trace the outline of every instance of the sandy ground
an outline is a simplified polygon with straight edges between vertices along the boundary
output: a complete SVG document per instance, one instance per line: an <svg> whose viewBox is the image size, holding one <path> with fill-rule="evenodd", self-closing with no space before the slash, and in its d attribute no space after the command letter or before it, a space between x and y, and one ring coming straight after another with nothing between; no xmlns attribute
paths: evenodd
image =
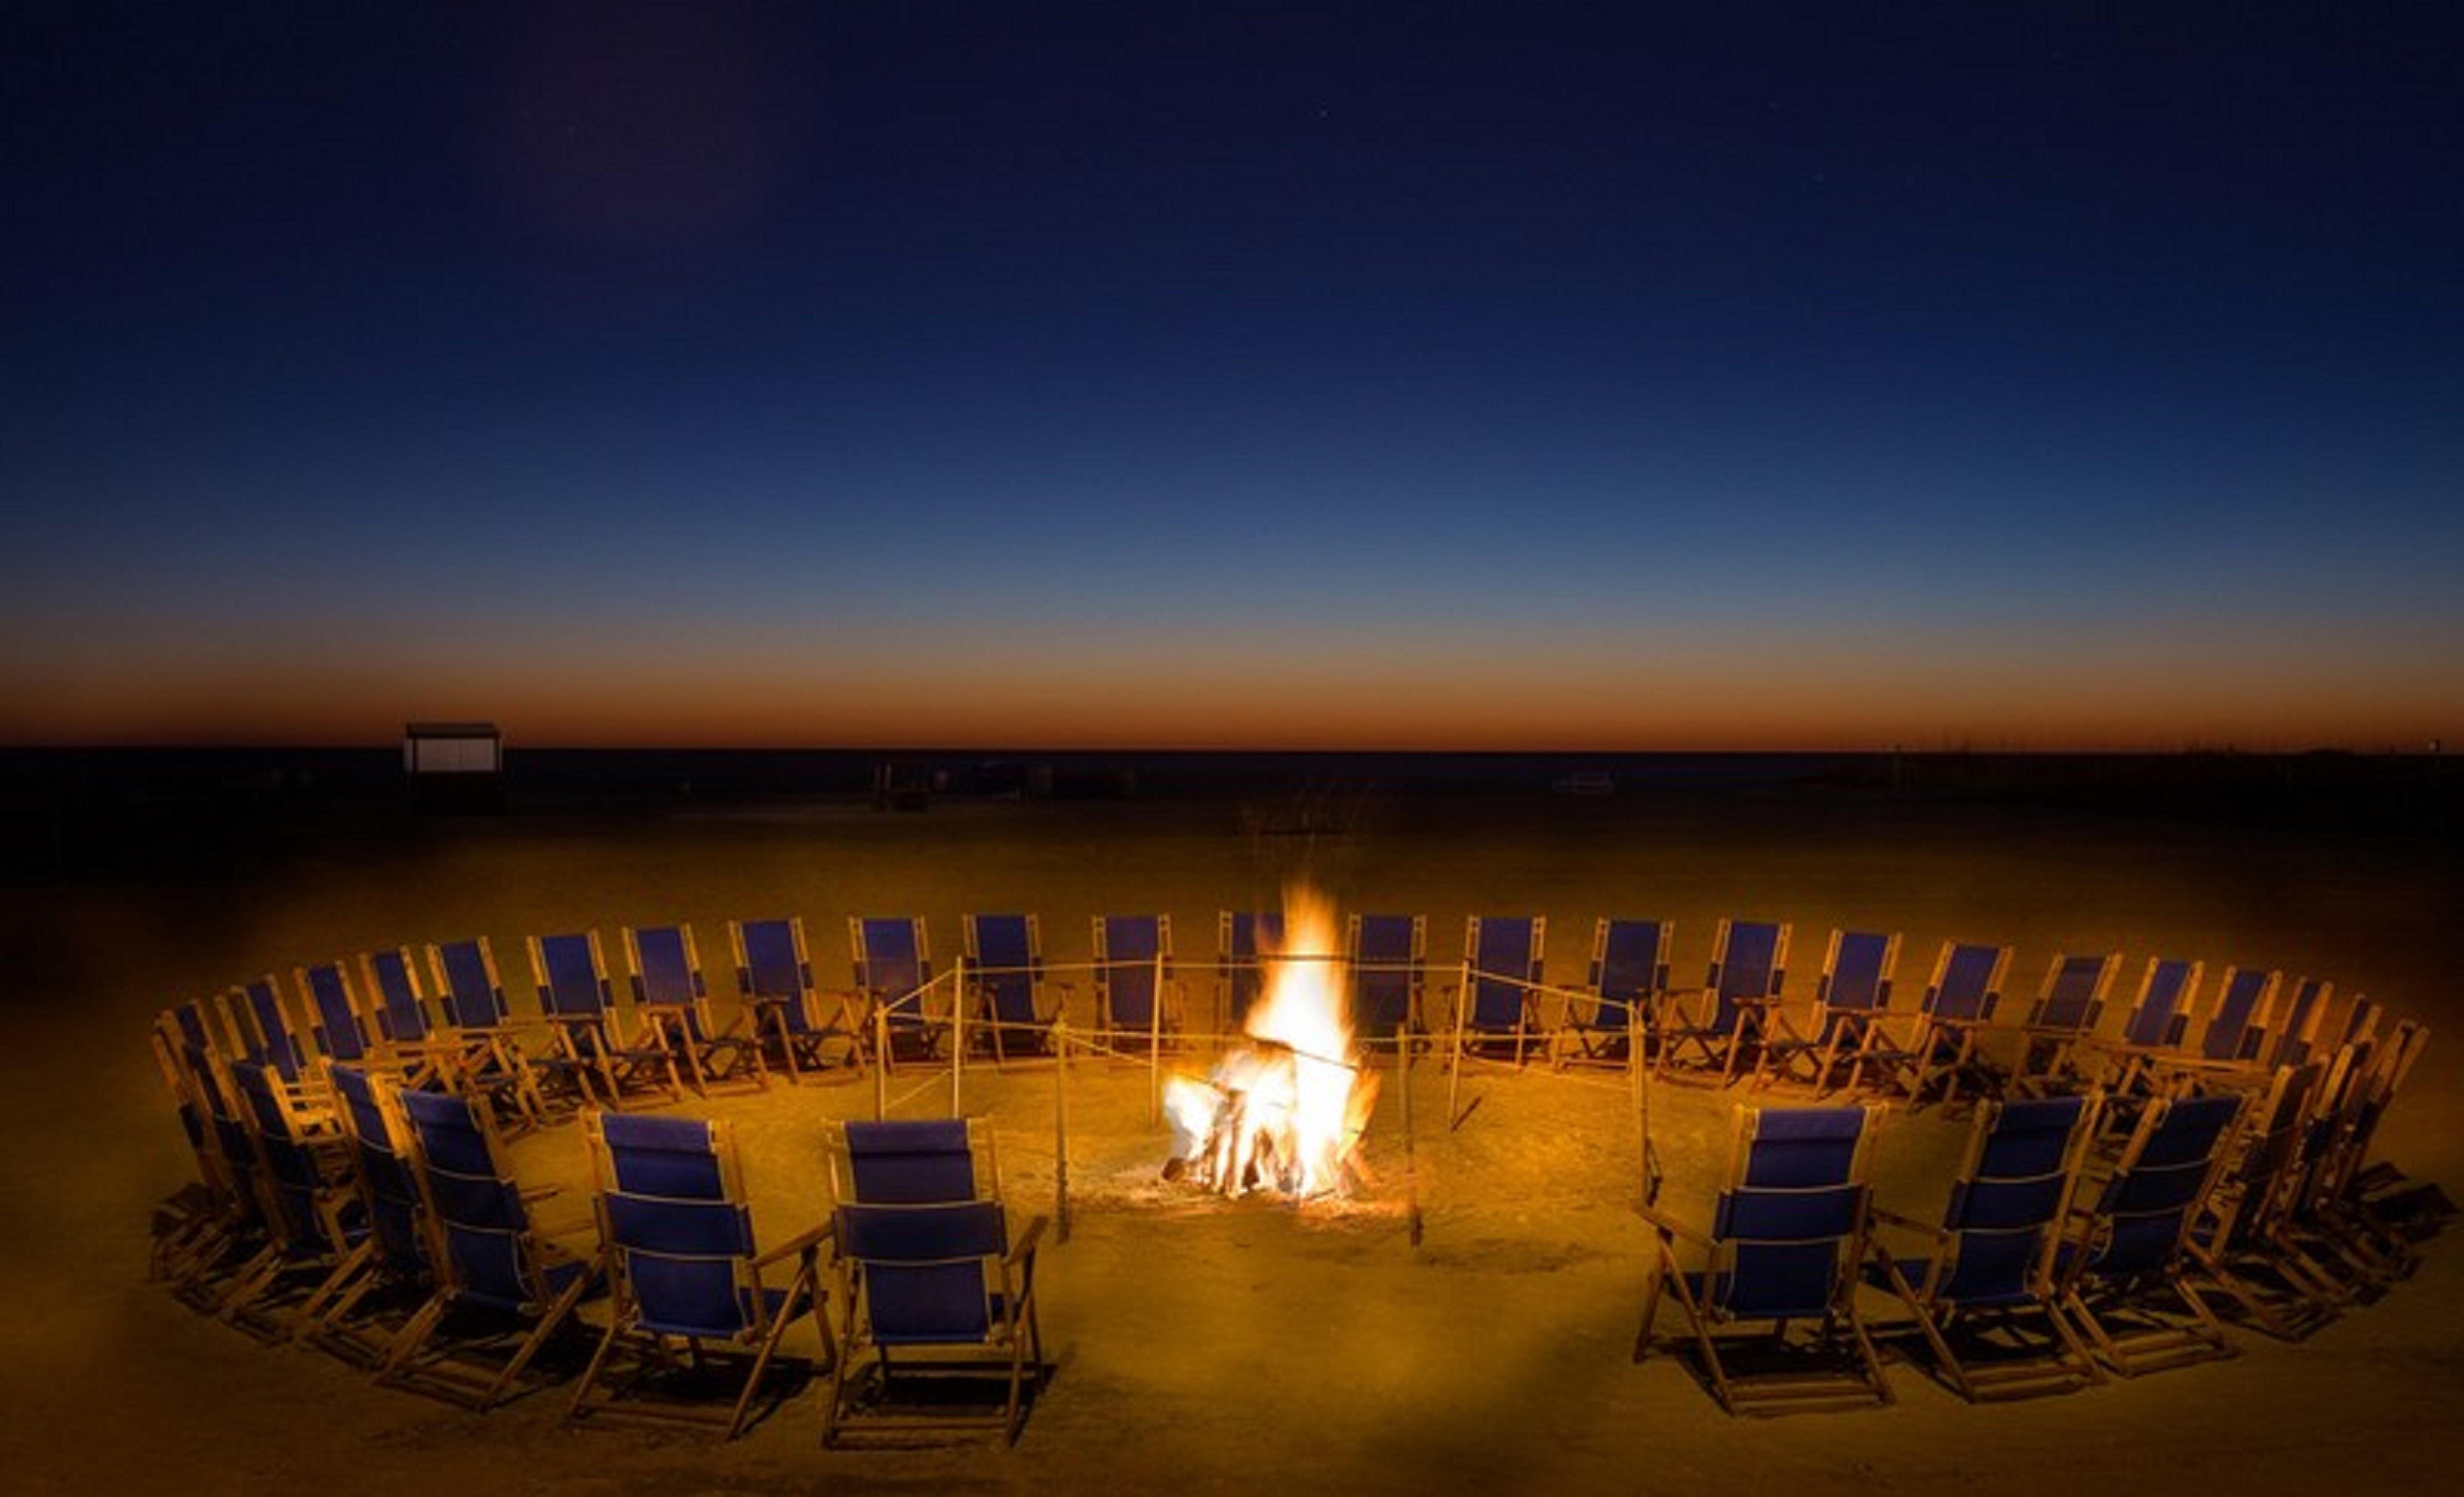
<svg viewBox="0 0 2464 1497"><path fill-rule="evenodd" d="M143 1277L147 1216L192 1170L143 1043L153 1011L259 973L389 943L488 934L517 989L523 933L690 919L711 958L729 917L803 914L825 981L845 980L847 914L923 914L940 955L956 950L960 911L1036 910L1056 965L1085 959L1091 914L1166 910L1201 1003L1219 908L1262 905L1304 870L1351 908L1425 912L1438 963L1457 959L1466 913L1546 914L1551 979L1578 980L1593 919L1608 913L1677 919L1679 975L1698 974L1721 914L1793 920L1793 997L1801 1004L1833 923L1904 932L1903 995L1945 937L2014 942L2020 994L2059 948L2176 955L2327 974L2455 1035L2464 873L2435 839L2242 827L1874 797L1342 800L1317 836L1259 834L1299 821L1223 802L949 805L904 817L824 804L335 826L202 852L175 872L31 884L5 892L9 1086L0 1090L0 1259L11 1286L0 1456L11 1490L251 1491L308 1480L386 1491L487 1484L570 1494L791 1489L1438 1490L1969 1489L2444 1490L2464 1446L2464 1274L2451 1231L2410 1283L2295 1347L2245 1333L2237 1359L2018 1405L1973 1408L1904 1366L1897 1407L1852 1414L1735 1421L1675 1362L1629 1363L1649 1240L1632 1210L1636 1152L1627 1091L1612 1079L1489 1072L1465 1083L1469 1116L1446 1129L1441 1070L1417 1067L1414 1171L1425 1235L1410 1242L1394 1085L1372 1129L1375 1191L1341 1211L1199 1200L1158 1184L1142 1070L1090 1063L1071 1074L1072 1233L1043 1255L1045 1327L1060 1371L1015 1450L979 1441L912 1452L824 1451L809 1390L733 1444L629 1429L565 1430L559 1395L475 1415L369 1383L318 1352L267 1348L193 1314ZM739 1118L760 1225L782 1234L823 1210L822 1123L869 1108L868 1087L776 1088L764 1096L689 1104ZM964 1105L996 1120L1009 1193L1023 1211L1053 1206L1052 1072L970 1073ZM2383 1133L2382 1152L2420 1179L2464 1181L2457 1111L2464 1046L2435 1040ZM1673 1205L1701 1212L1734 1095L1663 1088L1654 1109ZM1882 1203L1930 1214L1960 1126L1928 1113L1889 1119L1877 1172ZM569 1128L524 1138L517 1166L539 1180L580 1180L583 1145ZM948 1105L943 1088L901 1098L918 1115Z"/></svg>

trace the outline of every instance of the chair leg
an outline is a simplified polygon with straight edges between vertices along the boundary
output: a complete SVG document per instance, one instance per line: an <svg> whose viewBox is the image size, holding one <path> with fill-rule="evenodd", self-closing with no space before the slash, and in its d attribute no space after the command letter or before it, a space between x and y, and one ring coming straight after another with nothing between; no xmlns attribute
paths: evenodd
<svg viewBox="0 0 2464 1497"><path fill-rule="evenodd" d="M564 1419L569 1422L583 1419L589 1411L589 1397L612 1351L625 1332L626 1315L621 1311L613 1316L593 1355L580 1378L574 1394L567 1406Z"/></svg>

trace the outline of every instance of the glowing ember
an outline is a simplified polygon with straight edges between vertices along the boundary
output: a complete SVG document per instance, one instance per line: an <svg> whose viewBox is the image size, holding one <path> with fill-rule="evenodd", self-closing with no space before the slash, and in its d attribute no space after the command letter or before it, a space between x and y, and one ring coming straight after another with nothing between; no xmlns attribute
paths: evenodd
<svg viewBox="0 0 2464 1497"><path fill-rule="evenodd" d="M1342 997L1345 985L1333 908L1314 892L1297 887L1287 893L1282 948L1260 952L1265 983L1243 1026L1254 1044L1234 1046L1204 1081L1177 1075L1168 1079L1164 1099L1175 1135L1175 1154L1165 1172L1231 1195L1266 1187L1303 1198L1342 1191L1359 1171L1354 1153L1376 1096L1375 1077L1359 1069Z"/></svg>

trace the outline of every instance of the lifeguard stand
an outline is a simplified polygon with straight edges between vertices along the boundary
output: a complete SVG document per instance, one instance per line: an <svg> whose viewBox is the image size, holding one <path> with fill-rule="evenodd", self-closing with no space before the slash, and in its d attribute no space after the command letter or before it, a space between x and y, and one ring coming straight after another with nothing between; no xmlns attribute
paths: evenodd
<svg viewBox="0 0 2464 1497"><path fill-rule="evenodd" d="M462 813L501 811L504 804L502 735L493 722L415 722L406 725L403 758L414 806L421 811Z"/></svg>

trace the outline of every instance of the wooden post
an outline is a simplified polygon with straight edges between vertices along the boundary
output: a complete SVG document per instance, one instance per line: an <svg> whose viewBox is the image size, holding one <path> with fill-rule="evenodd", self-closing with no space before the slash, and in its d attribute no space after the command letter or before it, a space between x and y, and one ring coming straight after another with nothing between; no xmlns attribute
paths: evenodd
<svg viewBox="0 0 2464 1497"><path fill-rule="evenodd" d="M1418 1196L1413 1117L1411 1099L1411 1058L1409 1043L1409 1025L1407 1022L1397 1026L1397 1081L1400 1093L1400 1114L1403 1136L1404 1169L1407 1199L1407 1223L1409 1244L1417 1248L1422 1243L1423 1220Z"/></svg>
<svg viewBox="0 0 2464 1497"><path fill-rule="evenodd" d="M1070 1233L1070 1211L1068 1182L1067 1114L1068 1033L1065 1019L1056 1019L1051 1031L1055 1061L1054 1122L1055 1126L1055 1172L1054 1177L1056 1242L1067 1243Z"/></svg>
<svg viewBox="0 0 2464 1497"><path fill-rule="evenodd" d="M1453 1049L1449 1064L1447 1115L1449 1132L1456 1127L1461 1115L1457 1104L1465 1031L1465 1019L1471 999L1472 964L1467 955L1463 964L1461 981L1457 989Z"/></svg>
<svg viewBox="0 0 2464 1497"><path fill-rule="evenodd" d="M952 971L954 990L953 1001L951 1083L951 1117L963 1117L962 1084L967 1044L966 1024L968 998L966 976L967 958L962 952L955 960Z"/></svg>
<svg viewBox="0 0 2464 1497"><path fill-rule="evenodd" d="M873 1012L876 1046L874 1119L878 1121L886 1118L888 1083L891 1056L887 1006L877 1004Z"/></svg>
<svg viewBox="0 0 2464 1497"><path fill-rule="evenodd" d="M1633 1106L1639 1136L1641 1202L1646 1208L1655 1202L1658 1189L1658 1168L1650 1131L1648 1072L1642 1064L1641 1042L1643 1029L1635 1004L1628 1002L1628 1062Z"/></svg>
<svg viewBox="0 0 2464 1497"><path fill-rule="evenodd" d="M1166 967L1164 955L1159 946L1154 960L1154 974L1150 1009L1150 1128L1160 1121L1160 1046L1161 1015L1164 1000Z"/></svg>

